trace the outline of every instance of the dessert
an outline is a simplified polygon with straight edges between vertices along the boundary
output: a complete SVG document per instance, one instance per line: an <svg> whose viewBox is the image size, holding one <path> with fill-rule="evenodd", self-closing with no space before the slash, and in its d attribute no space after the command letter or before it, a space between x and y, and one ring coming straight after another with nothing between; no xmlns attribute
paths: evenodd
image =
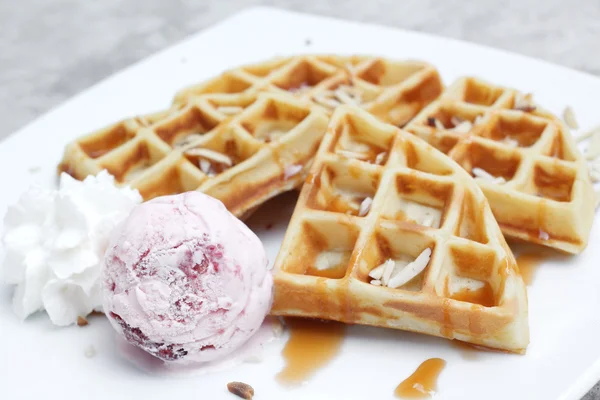
<svg viewBox="0 0 600 400"><path fill-rule="evenodd" d="M65 174L61 174L59 190L49 190L34 186L23 194L16 205L9 207L4 219L4 230L2 240L5 256L2 266L3 277L6 283L17 285L13 298L13 310L23 320L38 310L45 310L54 324L62 326L78 323L94 310L101 310L100 276L101 264L111 230L142 200L137 190L116 187L112 176L104 171L81 182Z"/></svg>
<svg viewBox="0 0 600 400"><path fill-rule="evenodd" d="M527 298L526 289L511 251L507 245L482 191L464 169L422 140L391 125L383 123L366 111L353 106L342 106L336 110L302 191L274 267L275 291L272 315L310 317L420 332L523 354L529 342Z"/></svg>
<svg viewBox="0 0 600 400"><path fill-rule="evenodd" d="M272 277L267 268L266 253L258 237L228 211L221 202L199 192L190 192L179 195L161 197L139 205L112 235L106 255L103 276L105 313L116 330L130 343L168 363L183 364L206 363L221 359L242 346L260 327L271 306L272 296Z"/></svg>
<svg viewBox="0 0 600 400"><path fill-rule="evenodd" d="M571 253L579 253L586 247L594 218L596 200L585 159L579 151L567 125L555 116L533 103L530 95L525 95L513 89L505 88L474 78L461 78L450 87L438 99L423 110L406 128L452 158L474 177L488 199L497 221L506 236L535 243ZM572 113L566 112L565 118L571 125L576 126Z"/></svg>
<svg viewBox="0 0 600 400"><path fill-rule="evenodd" d="M201 84L184 89L176 96L175 103L170 109L155 114L128 119L78 139L67 146L59 169L68 172L80 180L105 168L113 174L118 182L137 188L146 200L159 196L198 190L221 200L234 215L244 218L265 201L281 193L300 187L325 132L329 115L335 106L346 103L359 104L381 118L400 125L406 123L441 93L442 85L437 71L430 64L409 61L399 62L369 57L315 56L296 56L240 67Z"/></svg>

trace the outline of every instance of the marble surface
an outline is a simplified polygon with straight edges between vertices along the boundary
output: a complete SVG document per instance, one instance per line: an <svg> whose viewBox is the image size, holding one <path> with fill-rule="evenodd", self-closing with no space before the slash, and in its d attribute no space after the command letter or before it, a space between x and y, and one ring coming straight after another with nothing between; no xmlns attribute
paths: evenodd
<svg viewBox="0 0 600 400"><path fill-rule="evenodd" d="M30 0L23 2L0 0L0 139L85 88L128 65L178 41L190 34L206 27L245 7L261 4L420 31L476 42L548 60L600 76L600 0L523 0L519 1L493 0L468 1L452 0L269 0L154 0L136 1L114 0L92 1L66 0ZM586 396L584 400L600 399L600 383Z"/></svg>

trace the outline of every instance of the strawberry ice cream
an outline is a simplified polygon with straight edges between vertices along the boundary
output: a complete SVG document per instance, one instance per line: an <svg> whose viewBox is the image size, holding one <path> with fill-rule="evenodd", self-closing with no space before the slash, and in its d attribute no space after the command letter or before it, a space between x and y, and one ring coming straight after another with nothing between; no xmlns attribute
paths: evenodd
<svg viewBox="0 0 600 400"><path fill-rule="evenodd" d="M246 342L259 328L270 308L272 299L272 276L268 270L265 250L257 236L225 209L221 202L198 192L190 192L181 195L161 197L137 206L126 220L113 232L104 262L104 310L115 329L123 335L128 342L169 363L184 364L211 362L227 356Z"/></svg>

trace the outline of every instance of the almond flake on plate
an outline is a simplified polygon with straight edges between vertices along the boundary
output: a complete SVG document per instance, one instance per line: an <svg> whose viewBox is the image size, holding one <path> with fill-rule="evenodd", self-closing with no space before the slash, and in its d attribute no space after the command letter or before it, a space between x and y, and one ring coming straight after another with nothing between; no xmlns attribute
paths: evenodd
<svg viewBox="0 0 600 400"><path fill-rule="evenodd" d="M593 136L598 135L600 134L600 125L594 127L575 137L576 142L578 143L586 140Z"/></svg>
<svg viewBox="0 0 600 400"><path fill-rule="evenodd" d="M563 112L563 119L569 128L574 129L579 129L579 125L574 112L572 108L570 106L566 106Z"/></svg>

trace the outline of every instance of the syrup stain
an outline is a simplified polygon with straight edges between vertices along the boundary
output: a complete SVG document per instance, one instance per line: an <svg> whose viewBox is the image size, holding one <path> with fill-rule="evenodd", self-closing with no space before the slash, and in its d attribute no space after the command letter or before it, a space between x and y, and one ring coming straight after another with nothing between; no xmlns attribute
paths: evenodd
<svg viewBox="0 0 600 400"><path fill-rule="evenodd" d="M441 372L446 364L445 360L438 358L432 358L421 363L414 373L396 387L395 392L396 397L406 399L424 399L433 397L437 390L437 380Z"/></svg>
<svg viewBox="0 0 600 400"><path fill-rule="evenodd" d="M296 385L304 383L309 379L320 369L326 366L340 352L347 328L343 323L297 318L286 318L285 323L290 331L290 337L282 352L285 362L285 366L282 371L277 374L276 378L279 382L289 385Z"/></svg>
<svg viewBox="0 0 600 400"><path fill-rule="evenodd" d="M546 258L547 258L548 254L544 252L525 252L520 254L516 258L517 264L524 281L527 286L531 286L535 277L536 272L539 267Z"/></svg>
<svg viewBox="0 0 600 400"><path fill-rule="evenodd" d="M458 292L453 293L451 296L452 299L481 305L485 307L491 307L495 305L495 298L494 293L491 286L488 282L485 282L484 286L476 290L464 289Z"/></svg>

